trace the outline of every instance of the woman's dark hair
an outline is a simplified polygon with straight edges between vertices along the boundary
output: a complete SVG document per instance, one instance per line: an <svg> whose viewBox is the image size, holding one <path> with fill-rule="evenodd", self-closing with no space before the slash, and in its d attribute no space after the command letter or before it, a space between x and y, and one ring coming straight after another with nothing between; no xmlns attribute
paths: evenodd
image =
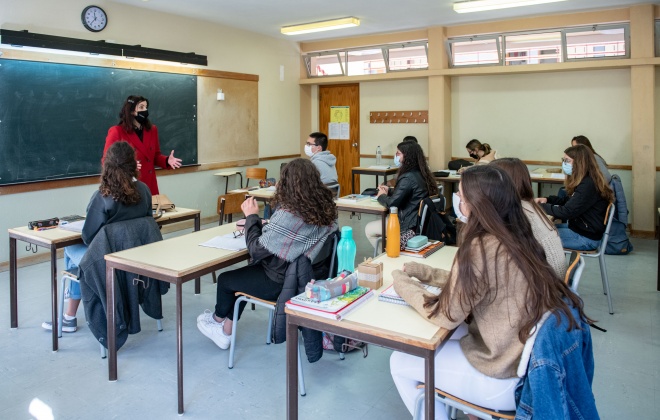
<svg viewBox="0 0 660 420"><path fill-rule="evenodd" d="M589 148L593 154L602 158L594 149L590 141L586 136L582 135L578 135L574 137L573 137L571 141L571 145L574 141L577 145L583 145ZM605 161L603 158L603 162L607 163Z"/></svg>
<svg viewBox="0 0 660 420"><path fill-rule="evenodd" d="M614 197L613 192L605 180L592 152L587 146L579 144L565 149L564 153L573 159L572 170L572 174L567 176L564 184L568 195L573 194L574 190L582 181L587 176L591 177L600 196L608 202L614 202Z"/></svg>
<svg viewBox="0 0 660 420"><path fill-rule="evenodd" d="M274 205L299 215L305 223L318 226L331 226L338 217L337 208L333 200L334 195L321 181L319 172L311 161L307 159L297 158L285 165L281 171L281 177L278 183L276 191L272 201Z"/></svg>
<svg viewBox="0 0 660 420"><path fill-rule="evenodd" d="M147 108L150 102L145 98L141 96L134 96L132 95L127 98L122 107L120 111L119 116L120 120L118 124L127 132L130 133L134 132L134 124L135 118L132 112L134 112L137 106L140 102L147 101ZM151 121L148 118L141 126L148 131L151 129L152 125Z"/></svg>
<svg viewBox="0 0 660 420"><path fill-rule="evenodd" d="M419 171L424 179L429 196L433 196L438 194L437 184L430 169L429 168L422 150L418 143L407 141L403 141L397 145L397 149L403 154L404 158L402 164L397 173L397 178L406 173L412 171Z"/></svg>
<svg viewBox="0 0 660 420"><path fill-rule="evenodd" d="M412 141L410 142L418 143L418 141L416 137L411 135L408 135L404 137L402 141L403 142Z"/></svg>
<svg viewBox="0 0 660 420"><path fill-rule="evenodd" d="M522 309L522 324L518 336L520 341L524 343L545 312L549 310L561 311L570 321L569 329L580 328L577 320L573 318L568 302L578 309L581 319L590 322L584 313L582 300L559 278L547 261L543 249L533 235L531 226L522 208L520 199L510 178L502 169L489 164L471 167L464 171L461 178L463 198L470 211L467 222L461 231L462 245L458 249L454 263L458 265L457 277L459 281L447 283L441 294L432 298L426 296L424 307L431 308L430 319L441 313L450 320L455 321L450 312L450 296L456 293L463 310L467 312L474 308L480 299L488 299L493 302L501 288L506 288L514 264L527 281L526 307ZM495 268L488 267L486 248L493 239L497 239ZM475 267L475 261L481 261L481 267ZM496 289L491 292L483 292L491 289L493 283Z"/></svg>
<svg viewBox="0 0 660 420"><path fill-rule="evenodd" d="M134 179L138 177L137 165L134 148L124 141L113 143L108 149L104 159L99 190L102 196L107 197L111 197L115 200L125 205L130 205L137 204L141 198Z"/></svg>
<svg viewBox="0 0 660 420"><path fill-rule="evenodd" d="M519 158L500 158L489 163L501 169L508 174L512 181L515 188L519 195L521 200L530 203L546 226L554 230L556 229L555 225L549 220L542 209L534 200L534 194L528 168Z"/></svg>
<svg viewBox="0 0 660 420"><path fill-rule="evenodd" d="M474 139L467 143L466 148L472 151L476 151L480 150L484 152L484 156L490 154L492 150L489 144L487 143L481 143L478 139Z"/></svg>

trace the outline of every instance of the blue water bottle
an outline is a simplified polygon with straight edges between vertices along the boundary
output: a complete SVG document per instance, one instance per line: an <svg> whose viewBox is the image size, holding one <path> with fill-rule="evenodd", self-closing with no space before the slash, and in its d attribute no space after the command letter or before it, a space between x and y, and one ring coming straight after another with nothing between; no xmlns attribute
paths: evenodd
<svg viewBox="0 0 660 420"><path fill-rule="evenodd" d="M355 271L356 244L352 236L352 227L344 226L341 230L341 238L337 246L338 266L338 273L345 269L351 272Z"/></svg>

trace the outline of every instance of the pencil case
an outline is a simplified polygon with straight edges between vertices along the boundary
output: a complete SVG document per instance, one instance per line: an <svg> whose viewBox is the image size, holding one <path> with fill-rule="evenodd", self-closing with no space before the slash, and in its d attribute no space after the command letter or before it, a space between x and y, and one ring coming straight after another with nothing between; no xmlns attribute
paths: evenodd
<svg viewBox="0 0 660 420"><path fill-rule="evenodd" d="M422 235L417 235L419 236L415 236L407 241L406 246L409 248L418 248L428 243L428 239L426 236Z"/></svg>
<svg viewBox="0 0 660 420"><path fill-rule="evenodd" d="M41 220L32 221L28 222L28 228L32 230L36 229L52 227L58 226L59 222L59 220L56 216L56 218Z"/></svg>

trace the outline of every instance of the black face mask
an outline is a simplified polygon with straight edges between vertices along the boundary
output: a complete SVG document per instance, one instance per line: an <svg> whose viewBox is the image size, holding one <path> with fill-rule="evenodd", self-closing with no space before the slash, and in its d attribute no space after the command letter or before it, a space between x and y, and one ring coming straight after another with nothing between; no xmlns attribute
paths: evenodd
<svg viewBox="0 0 660 420"><path fill-rule="evenodd" d="M143 124L147 121L149 114L148 110L144 110L146 111L139 111L135 117L136 121L141 124Z"/></svg>
<svg viewBox="0 0 660 420"><path fill-rule="evenodd" d="M470 156L471 157L475 159L478 159L478 154L474 153L471 153L469 154Z"/></svg>

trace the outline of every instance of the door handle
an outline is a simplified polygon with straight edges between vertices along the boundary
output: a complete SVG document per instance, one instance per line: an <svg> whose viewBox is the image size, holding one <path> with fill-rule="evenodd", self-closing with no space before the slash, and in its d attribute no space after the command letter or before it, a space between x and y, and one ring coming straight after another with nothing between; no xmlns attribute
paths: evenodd
<svg viewBox="0 0 660 420"><path fill-rule="evenodd" d="M358 143L356 142L351 145L354 147L358 147Z"/></svg>

